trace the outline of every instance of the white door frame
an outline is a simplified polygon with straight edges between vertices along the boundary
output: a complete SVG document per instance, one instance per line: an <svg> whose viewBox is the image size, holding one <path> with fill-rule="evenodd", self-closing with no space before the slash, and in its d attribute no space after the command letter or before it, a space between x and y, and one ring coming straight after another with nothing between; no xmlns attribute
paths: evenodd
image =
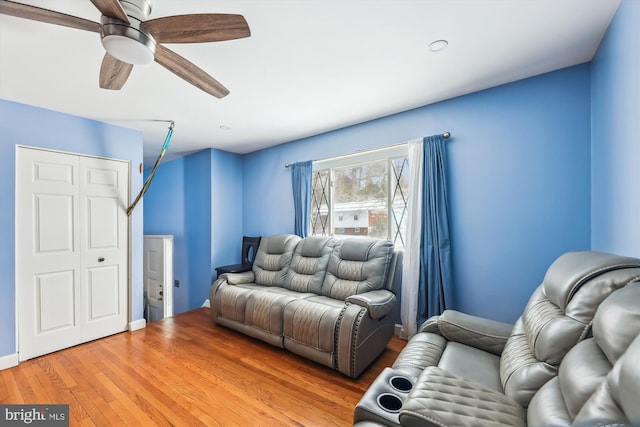
<svg viewBox="0 0 640 427"><path fill-rule="evenodd" d="M127 164L126 203L129 203L131 199L131 161L100 156L65 151L31 146L20 144L16 144L16 157L15 161L16 167L16 175L18 170L18 153L20 149L26 149L77 156L85 158L98 159L120 162ZM131 262L132 246L131 218L127 216L125 228L126 228L126 254L125 258L126 266L126 296L127 326L129 330L132 330L132 309L131 304L133 300L131 281ZM15 308L15 326L16 348L16 354L19 354L20 350L19 330L20 326L19 313L19 302L18 279L16 274L14 284ZM14 271L18 271L18 242L19 236L15 232L14 243L15 256ZM16 203L15 210L16 219L21 214L18 210L18 206ZM17 192L17 179L16 186L14 191ZM139 330L139 327L134 328Z"/></svg>
<svg viewBox="0 0 640 427"><path fill-rule="evenodd" d="M143 263L144 269L143 273L144 291L148 296L148 282L149 278L148 273L149 264L148 253L150 243L155 242L159 244L162 248L162 274L163 280L161 284L162 292L162 298L163 318L173 317L173 265L174 239L174 235L144 235L144 259ZM145 309L148 310L149 302L145 302ZM148 322L151 316L147 313L146 318Z"/></svg>

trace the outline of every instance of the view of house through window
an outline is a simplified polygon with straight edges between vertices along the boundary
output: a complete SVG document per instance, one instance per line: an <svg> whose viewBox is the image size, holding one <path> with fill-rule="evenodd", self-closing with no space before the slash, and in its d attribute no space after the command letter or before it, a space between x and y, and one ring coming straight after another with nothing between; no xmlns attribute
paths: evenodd
<svg viewBox="0 0 640 427"><path fill-rule="evenodd" d="M398 246L403 248L406 234L408 183L408 174L407 145L402 145L343 157L315 162L312 183L311 235L332 235L337 238L348 236L364 236L388 239Z"/></svg>

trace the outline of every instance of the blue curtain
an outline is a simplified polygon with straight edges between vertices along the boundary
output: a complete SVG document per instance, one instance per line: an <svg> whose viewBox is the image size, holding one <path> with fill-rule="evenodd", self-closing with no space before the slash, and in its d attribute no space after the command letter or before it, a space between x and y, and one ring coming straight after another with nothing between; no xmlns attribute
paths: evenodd
<svg viewBox="0 0 640 427"><path fill-rule="evenodd" d="M423 194L420 269L420 277L418 297L418 325L431 316L439 314L451 305L452 291L452 276L451 253L448 219L448 207L446 185L446 160L445 139L441 134L424 138L423 143L424 156L423 171Z"/></svg>
<svg viewBox="0 0 640 427"><path fill-rule="evenodd" d="M303 238L307 236L309 226L311 205L312 187L312 161L298 162L291 165L291 174L295 216L294 223L294 233Z"/></svg>

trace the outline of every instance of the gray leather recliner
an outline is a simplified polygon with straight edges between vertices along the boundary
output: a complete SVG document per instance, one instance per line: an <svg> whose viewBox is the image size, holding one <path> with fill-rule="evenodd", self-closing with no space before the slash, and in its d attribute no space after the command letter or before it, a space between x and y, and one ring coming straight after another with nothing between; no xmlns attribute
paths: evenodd
<svg viewBox="0 0 640 427"><path fill-rule="evenodd" d="M526 413L534 414L537 409L527 409L530 404L539 408L537 392L553 378L562 377L558 369L572 349L595 334L594 317L605 300L608 306L621 307L620 297L612 297L628 287L633 287L633 295L640 294L640 285L633 283L640 280L640 260L597 252L570 252L558 258L549 268L542 283L532 295L522 315L513 326L449 310L428 320L400 354L391 368L386 369L365 394L356 408L354 419L356 423L376 423L384 425L526 425ZM399 395L392 389L390 394L397 397L397 407L390 411L380 403L380 396L388 394L388 382L395 376L407 377L413 385L409 395ZM561 397L557 394L547 399L542 412L561 407ZM610 315L599 314L599 322L615 329L617 321ZM551 424L536 424L541 418L532 418L534 425L555 425L552 417L546 420ZM630 339L618 339L619 346L626 348ZM571 417L577 415L572 404L570 411ZM465 396L476 397L466 401ZM609 308L609 314L616 310Z"/></svg>
<svg viewBox="0 0 640 427"><path fill-rule="evenodd" d="M400 411L399 420L402 426L462 426L469 425L522 427L527 426L554 427L577 426L640 426L640 281L615 292L599 307L593 320L593 336L578 343L564 357L556 374L543 385L533 396L526 410L514 400L501 393L437 367L430 367L424 370Z"/></svg>
<svg viewBox="0 0 640 427"><path fill-rule="evenodd" d="M262 237L251 272L223 275L212 284L210 295L212 317L215 322L303 356L355 378L384 350L394 331L396 321L391 314L396 302L394 291L399 286L402 252L396 250L390 241L366 238L350 238L338 240L328 237L313 236L302 239L292 234Z"/></svg>
<svg viewBox="0 0 640 427"><path fill-rule="evenodd" d="M258 250L252 267L252 271L239 273L226 273L213 283L210 292L211 311L215 322L271 343L277 346L281 339L277 330L275 336L268 329L254 328L246 324L246 310L249 297L257 291L270 289L272 287L278 288L283 286L293 252L301 238L293 235L284 235L280 236L263 237Z"/></svg>

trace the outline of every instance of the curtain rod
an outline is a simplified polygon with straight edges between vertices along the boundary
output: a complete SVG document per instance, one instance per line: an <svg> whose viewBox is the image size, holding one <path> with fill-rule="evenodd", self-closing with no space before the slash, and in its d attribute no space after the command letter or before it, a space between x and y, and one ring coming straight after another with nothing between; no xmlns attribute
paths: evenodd
<svg viewBox="0 0 640 427"><path fill-rule="evenodd" d="M442 135L444 139L448 139L451 137L451 133L449 132L444 132ZM288 162L284 164L285 169L286 168L288 168L293 164ZM399 145L406 144L406 141L405 143L397 144L386 147L382 147L384 148L388 148L393 147ZM342 156L337 156L340 157Z"/></svg>

